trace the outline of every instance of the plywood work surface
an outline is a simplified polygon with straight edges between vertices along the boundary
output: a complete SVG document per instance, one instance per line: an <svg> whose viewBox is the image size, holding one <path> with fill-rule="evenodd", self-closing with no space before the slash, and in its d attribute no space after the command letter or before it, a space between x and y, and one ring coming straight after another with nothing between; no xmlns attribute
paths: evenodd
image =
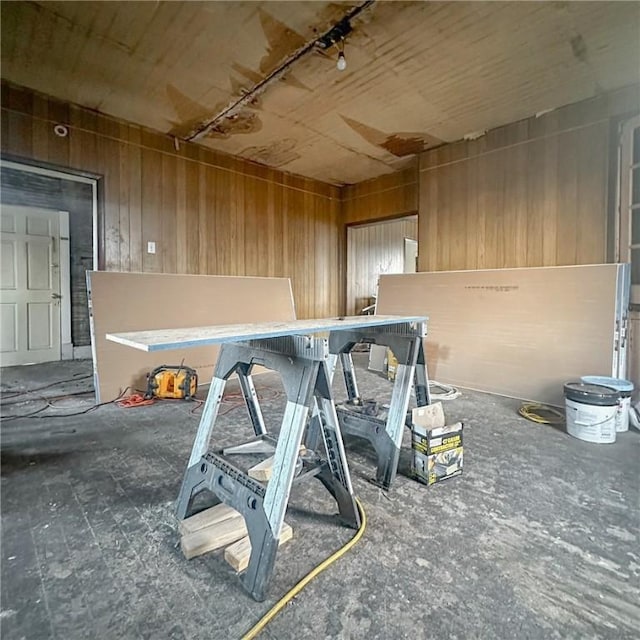
<svg viewBox="0 0 640 640"><path fill-rule="evenodd" d="M428 319L423 315L399 316L357 316L289 321L285 322L262 322L239 324L224 326L193 326L186 328L128 332L124 333L110 333L105 337L111 341L145 351L152 352L176 349L182 347L192 347L242 341L252 339L262 339L292 335L303 335L341 330L358 329L372 327L424 322Z"/></svg>
<svg viewBox="0 0 640 640"><path fill-rule="evenodd" d="M471 271L455 271L381 276L379 285L378 312L390 314L424 314L429 316L429 335L425 343L429 376L444 383L557 405L563 405L563 384L589 374L611 376L614 337L617 264Z"/></svg>
<svg viewBox="0 0 640 640"><path fill-rule="evenodd" d="M184 364L197 370L200 384L210 381L217 356L217 347L181 348L169 354L143 353L106 339L107 333L173 328L174 330L194 326L268 321L285 322L295 320L295 311L289 279L272 278L104 272L88 272L88 281L91 303L94 370L97 375L96 393L99 401L107 401L116 397L128 386L139 389L146 387L146 373L161 364L178 365L184 360Z"/></svg>

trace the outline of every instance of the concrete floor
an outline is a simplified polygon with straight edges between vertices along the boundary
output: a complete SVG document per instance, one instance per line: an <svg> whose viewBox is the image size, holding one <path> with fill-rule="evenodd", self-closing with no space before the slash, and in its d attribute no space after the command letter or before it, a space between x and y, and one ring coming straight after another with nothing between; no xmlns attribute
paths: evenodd
<svg viewBox="0 0 640 640"><path fill-rule="evenodd" d="M410 460L408 431L398 477L388 495L366 481L374 471L371 452L363 445L349 446L348 455L355 489L366 509L368 524L364 537L355 548L308 586L267 628L262 637L280 640L307 638L374 639L637 638L640 627L639 468L640 433L622 433L614 445L594 445L575 440L557 429L528 422L516 414L517 400L467 391L444 406L448 421L464 420L465 469L463 475L427 489L405 476ZM187 561L182 557L172 511L197 425L196 405L177 401L128 410L109 405L78 417L52 418L91 407L91 396L76 395L47 403L39 398L90 389L89 362L74 362L5 369L2 373L3 403L4 416L48 408L32 418L2 422L2 568L1 619L3 639L167 638L238 639L286 590L354 533L336 525L334 503L318 481L295 485L286 519L294 527L294 539L279 551L267 601L257 604L244 593L235 575L218 552ZM236 442L250 432L244 408L231 396L221 425L217 444ZM284 405L277 376L268 374L255 378L266 417L280 418ZM389 398L391 385L380 376L365 370L359 357L358 380L364 397ZM15 398L7 389L31 388L69 377L72 382Z"/></svg>

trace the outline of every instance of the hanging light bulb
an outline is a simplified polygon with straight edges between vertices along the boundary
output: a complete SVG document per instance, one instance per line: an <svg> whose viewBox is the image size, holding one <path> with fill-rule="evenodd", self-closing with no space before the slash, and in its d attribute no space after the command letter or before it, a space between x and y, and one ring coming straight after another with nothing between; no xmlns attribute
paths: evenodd
<svg viewBox="0 0 640 640"><path fill-rule="evenodd" d="M339 71L344 71L347 66L346 60L344 52L344 38L342 38L336 45L339 51L338 56L336 67Z"/></svg>

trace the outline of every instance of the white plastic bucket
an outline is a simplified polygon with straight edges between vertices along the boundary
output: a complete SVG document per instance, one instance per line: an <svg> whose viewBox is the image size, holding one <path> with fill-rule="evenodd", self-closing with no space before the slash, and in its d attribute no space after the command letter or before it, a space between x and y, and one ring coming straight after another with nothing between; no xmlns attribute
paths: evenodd
<svg viewBox="0 0 640 640"><path fill-rule="evenodd" d="M616 419L616 432L625 432L629 430L629 410L631 402L631 397L634 389L634 385L631 381L609 377L595 376L582 376L581 381L588 384L602 385L616 390L620 393L620 397Z"/></svg>
<svg viewBox="0 0 640 640"><path fill-rule="evenodd" d="M619 397L619 392L612 388L600 385L577 382L564 384L566 411L566 419L567 433L572 436L584 441L601 444L608 443L614 443L616 439L616 416L618 411Z"/></svg>

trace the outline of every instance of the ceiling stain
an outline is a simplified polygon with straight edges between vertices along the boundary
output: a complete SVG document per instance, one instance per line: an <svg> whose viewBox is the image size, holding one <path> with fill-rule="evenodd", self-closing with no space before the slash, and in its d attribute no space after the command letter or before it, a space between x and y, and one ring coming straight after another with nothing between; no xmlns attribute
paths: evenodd
<svg viewBox="0 0 640 640"><path fill-rule="evenodd" d="M290 138L285 138L269 145L263 146L249 147L241 152L242 156L257 162L262 163L275 168L283 166L300 158L300 155L293 150L297 144L297 140Z"/></svg>
<svg viewBox="0 0 640 640"><path fill-rule="evenodd" d="M261 8L259 14L261 25L269 46L266 55L261 59L259 67L261 73L266 75L273 71L280 64L291 54L306 44L305 38L274 18Z"/></svg>
<svg viewBox="0 0 640 640"><path fill-rule="evenodd" d="M369 143L382 148L397 157L403 157L419 153L427 149L440 145L444 142L436 137L421 133L394 133L390 134L376 129L345 116L340 115L344 122Z"/></svg>
<svg viewBox="0 0 640 640"><path fill-rule="evenodd" d="M263 75L239 64L234 62L232 65L232 69L237 73L242 76L249 81L255 84L259 83L264 79Z"/></svg>
<svg viewBox="0 0 640 640"><path fill-rule="evenodd" d="M259 73L252 70L237 63L233 63L232 68L235 72L251 82L255 85L264 80L264 76ZM312 89L300 81L289 72L281 80L282 83L290 86L308 91L312 91ZM231 78L231 86L235 94L240 92L236 90L236 86L243 88L242 85L235 79Z"/></svg>
<svg viewBox="0 0 640 640"><path fill-rule="evenodd" d="M167 96L177 117L177 122L170 122L173 126L169 133L171 135L182 137L186 135L204 119L210 115L211 110L197 102L193 101L171 84L167 84L166 87Z"/></svg>
<svg viewBox="0 0 640 640"><path fill-rule="evenodd" d="M299 80L293 75L289 72L280 80L283 84L310 92L313 91L310 87L306 85Z"/></svg>
<svg viewBox="0 0 640 640"><path fill-rule="evenodd" d="M257 132L262 129L262 122L256 113L245 109L226 117L207 132L206 138L228 138L233 135L240 134L249 134Z"/></svg>
<svg viewBox="0 0 640 640"><path fill-rule="evenodd" d="M380 145L395 156L402 157L419 153L425 149L425 141L420 137L416 137L404 138L397 135L391 135Z"/></svg>

